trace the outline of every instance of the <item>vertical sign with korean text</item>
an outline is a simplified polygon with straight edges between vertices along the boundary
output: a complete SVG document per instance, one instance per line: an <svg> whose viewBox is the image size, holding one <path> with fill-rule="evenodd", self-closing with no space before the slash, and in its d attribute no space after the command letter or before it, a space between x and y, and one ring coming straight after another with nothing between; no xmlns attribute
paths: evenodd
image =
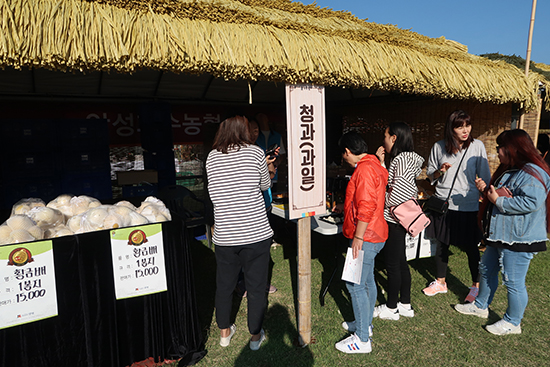
<svg viewBox="0 0 550 367"><path fill-rule="evenodd" d="M111 241L113 270L116 299L123 299L166 291L167 287L162 228L161 223L111 230Z"/></svg>
<svg viewBox="0 0 550 367"><path fill-rule="evenodd" d="M0 329L32 322L58 315L58 313L52 240L0 246Z"/></svg>
<svg viewBox="0 0 550 367"><path fill-rule="evenodd" d="M286 85L288 151L289 191L289 218L293 219L325 213L326 209L325 199L326 193L325 162L325 102L324 87L308 84L287 85Z"/></svg>

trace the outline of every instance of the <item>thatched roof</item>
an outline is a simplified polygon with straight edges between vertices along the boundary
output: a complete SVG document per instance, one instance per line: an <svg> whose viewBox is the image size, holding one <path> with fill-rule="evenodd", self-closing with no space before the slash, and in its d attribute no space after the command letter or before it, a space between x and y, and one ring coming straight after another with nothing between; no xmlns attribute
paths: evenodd
<svg viewBox="0 0 550 367"><path fill-rule="evenodd" d="M373 89L431 96L448 99L471 99L483 102L506 103L523 103L529 110L536 105L535 87L531 79L526 80L519 69L502 61L494 61L468 54L465 46L443 38L433 39L390 25L380 25L356 18L350 12L340 12L285 0L141 0L0 0L1 27L0 38L0 67L33 68L83 72L101 70L124 72L149 69L181 73L209 74L228 80L258 80L317 83L322 85Z"/></svg>
<svg viewBox="0 0 550 367"><path fill-rule="evenodd" d="M550 86L550 65L530 61L529 70L529 78L532 83L540 83L545 87L547 91ZM493 60L501 60L515 66L522 71L526 70L525 69L525 59L519 56L513 55L504 55L496 53L482 54L481 56ZM545 102L545 106L546 110L550 110L550 94L546 92Z"/></svg>

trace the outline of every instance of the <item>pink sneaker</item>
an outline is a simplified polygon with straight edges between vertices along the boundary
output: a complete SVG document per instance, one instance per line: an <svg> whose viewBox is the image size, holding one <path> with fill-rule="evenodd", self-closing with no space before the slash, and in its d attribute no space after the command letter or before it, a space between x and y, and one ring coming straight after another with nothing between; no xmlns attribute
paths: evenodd
<svg viewBox="0 0 550 367"><path fill-rule="evenodd" d="M474 286L470 287L470 290L466 298L465 299L465 303L473 303L475 300L479 292L479 288L477 287L472 287Z"/></svg>
<svg viewBox="0 0 550 367"><path fill-rule="evenodd" d="M422 290L425 295L429 296L433 296L439 293L447 293L447 287L446 283L442 284L441 284L435 280L434 281L430 283L430 285Z"/></svg>

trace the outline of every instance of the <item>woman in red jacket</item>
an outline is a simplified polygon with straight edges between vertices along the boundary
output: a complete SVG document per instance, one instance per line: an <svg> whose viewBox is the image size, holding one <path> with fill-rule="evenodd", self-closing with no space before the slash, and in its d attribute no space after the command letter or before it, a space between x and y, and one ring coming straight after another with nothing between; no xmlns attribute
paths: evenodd
<svg viewBox="0 0 550 367"><path fill-rule="evenodd" d="M367 154L368 146L357 132L348 132L341 137L339 143L344 161L356 168L347 186L344 208L343 235L350 240L350 245L353 251L353 258L357 258L359 251L363 250L363 266L360 284L348 282L346 284L351 296L355 322L344 322L343 327L354 334L335 344L335 348L345 353L369 353L372 349L370 337L372 333L371 325L377 294L377 289L374 277L374 261L377 254L381 251L388 236L388 227L384 217L384 207L385 195L388 173L376 156Z"/></svg>

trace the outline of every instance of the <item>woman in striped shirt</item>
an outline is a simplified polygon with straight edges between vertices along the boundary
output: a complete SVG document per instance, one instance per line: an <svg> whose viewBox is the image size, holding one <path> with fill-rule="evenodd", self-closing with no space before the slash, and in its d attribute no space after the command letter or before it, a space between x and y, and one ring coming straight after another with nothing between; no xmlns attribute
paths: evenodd
<svg viewBox="0 0 550 367"><path fill-rule="evenodd" d="M384 217L388 224L388 239L383 250L387 271L388 286L387 291L387 303L377 306L374 310L373 317L380 317L381 319L398 320L400 316L413 317L414 311L411 306L411 277L405 250L405 242L406 230L390 215L390 208L417 197L416 177L421 173L421 169L424 159L414 151L412 132L410 126L403 122L393 122L385 131L384 144L378 149L376 154L383 164L385 158L385 154L389 154L390 160L388 172L388 181L385 199Z"/></svg>
<svg viewBox="0 0 550 367"><path fill-rule="evenodd" d="M251 335L250 346L251 350L258 350L265 337L262 325L266 303L266 291L271 240L273 233L267 218L262 191L269 189L271 183L264 151L251 141L247 118L237 115L222 122L214 139L213 150L209 153L206 163L209 194L213 204L215 224L213 239L217 264L216 315L217 324L221 331L220 345L224 347L229 345L231 339L236 330L236 326L230 322L232 298L241 268L244 270L248 304L248 327Z"/></svg>

